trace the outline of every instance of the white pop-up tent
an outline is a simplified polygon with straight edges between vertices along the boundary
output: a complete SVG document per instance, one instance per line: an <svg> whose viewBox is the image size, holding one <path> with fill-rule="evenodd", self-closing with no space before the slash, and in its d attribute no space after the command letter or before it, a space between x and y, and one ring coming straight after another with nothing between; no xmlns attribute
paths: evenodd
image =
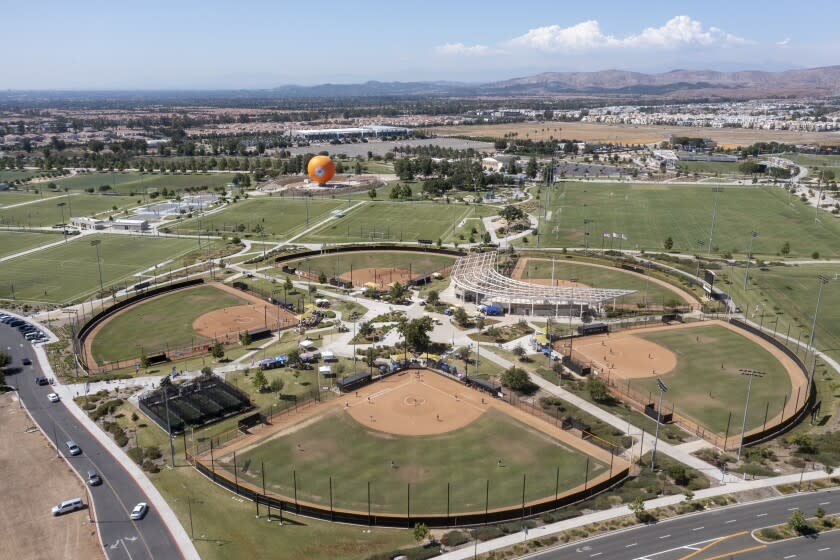
<svg viewBox="0 0 840 560"><path fill-rule="evenodd" d="M329 366L320 366L318 371L320 375L327 376L331 376L332 374L331 367Z"/></svg>
<svg viewBox="0 0 840 560"><path fill-rule="evenodd" d="M307 348L307 349L315 346L314 342L309 339L305 339L299 343L299 346L303 348Z"/></svg>

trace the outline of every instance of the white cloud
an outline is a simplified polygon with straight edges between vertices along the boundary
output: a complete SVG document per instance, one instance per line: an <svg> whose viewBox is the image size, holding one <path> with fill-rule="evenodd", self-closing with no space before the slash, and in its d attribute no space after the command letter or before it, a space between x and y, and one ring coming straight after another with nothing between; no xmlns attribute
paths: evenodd
<svg viewBox="0 0 840 560"><path fill-rule="evenodd" d="M672 49L690 45L711 46L746 44L751 42L715 27L704 28L702 23L688 16L682 15L673 17L660 27L649 27L636 34L632 34L622 38L603 33L597 20L590 20L568 27L553 25L532 29L520 36L509 41L509 45L536 49L546 51L561 51L565 50L580 51L613 48L651 48Z"/></svg>
<svg viewBox="0 0 840 560"><path fill-rule="evenodd" d="M783 40L776 42L776 45L781 46L787 46L790 42L791 41L790 37L788 37Z"/></svg>
<svg viewBox="0 0 840 560"><path fill-rule="evenodd" d="M500 54L504 54L503 50L479 44L473 45L466 45L462 43L449 43L435 47L437 54L455 56L487 56Z"/></svg>

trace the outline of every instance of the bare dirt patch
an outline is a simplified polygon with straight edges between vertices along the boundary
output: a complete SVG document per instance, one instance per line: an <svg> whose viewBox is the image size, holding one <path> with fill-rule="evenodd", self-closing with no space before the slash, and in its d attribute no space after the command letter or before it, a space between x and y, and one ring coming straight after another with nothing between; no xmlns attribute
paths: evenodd
<svg viewBox="0 0 840 560"><path fill-rule="evenodd" d="M40 430L29 430L35 426L26 411L19 407L16 395L8 393L0 397L0 494L3 498L3 506L0 510L0 534L4 534L3 545L3 557L24 559L35 558L69 558L102 559L104 555L97 536L95 525L90 523L87 509L57 517L52 517L51 508L63 500L80 496L88 504L88 497L83 484L62 458L58 458Z"/></svg>
<svg viewBox="0 0 840 560"><path fill-rule="evenodd" d="M399 282L404 286L412 279L412 275L410 271L398 268L362 268L342 273L339 277L343 280L353 283L354 286L362 286L369 283L375 284L378 289L384 289L395 282Z"/></svg>

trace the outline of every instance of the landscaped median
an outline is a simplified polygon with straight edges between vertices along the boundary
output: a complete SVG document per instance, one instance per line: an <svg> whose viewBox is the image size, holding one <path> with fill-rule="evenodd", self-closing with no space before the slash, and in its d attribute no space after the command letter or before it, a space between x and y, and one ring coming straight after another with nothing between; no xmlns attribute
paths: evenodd
<svg viewBox="0 0 840 560"><path fill-rule="evenodd" d="M796 538L813 536L823 532L838 530L840 526L840 514L827 515L821 506L816 511L814 517L806 518L804 513L798 509L794 511L787 523L754 530L751 535L758 541L766 544Z"/></svg>

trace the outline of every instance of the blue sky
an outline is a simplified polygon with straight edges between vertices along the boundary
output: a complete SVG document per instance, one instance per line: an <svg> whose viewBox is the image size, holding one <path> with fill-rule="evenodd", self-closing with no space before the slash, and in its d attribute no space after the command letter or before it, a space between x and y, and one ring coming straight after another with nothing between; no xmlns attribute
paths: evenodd
<svg viewBox="0 0 840 560"><path fill-rule="evenodd" d="M42 0L37 2L6 2L2 12L4 53L0 58L0 89L48 89L259 88L280 85L332 82L440 80L489 81L548 71L592 71L612 68L648 72L681 68L728 70L751 69L775 70L840 64L840 36L833 29L840 15L839 2L817 0L797 2L765 1L644 2L482 1L413 1L324 0L320 2L183 0L128 2Z"/></svg>

